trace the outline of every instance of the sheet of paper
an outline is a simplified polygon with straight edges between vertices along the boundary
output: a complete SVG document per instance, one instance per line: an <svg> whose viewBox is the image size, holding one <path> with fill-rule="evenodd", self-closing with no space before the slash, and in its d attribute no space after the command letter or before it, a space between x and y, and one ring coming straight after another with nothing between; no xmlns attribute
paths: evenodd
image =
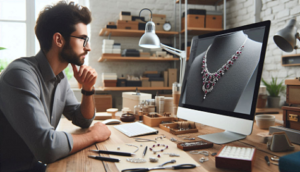
<svg viewBox="0 0 300 172"><path fill-rule="evenodd" d="M177 163L169 164L165 165L167 166L171 165L186 164L195 164L196 166L200 166L198 162L197 162L191 157L190 157L188 153L178 148L176 143L170 141L166 138L162 139L157 139L157 143L151 142L136 142L119 144L119 145L114 144L108 145L106 146L107 150L114 151L128 152L132 153L137 149L136 147L125 145L127 144L131 144L135 145L139 147L139 149L135 154L137 155L130 157L114 155L108 155L111 157L120 159L120 162L115 163L119 171L130 168L145 168L154 167L163 163L170 160L175 159ZM146 162L144 163L134 163L126 161L127 158L142 158L146 160ZM149 149L150 147L154 149L155 150L159 150L165 147L161 146L157 147L157 144L163 144L168 145L168 148L166 149L162 152L157 152L155 155L152 150L151 152ZM175 153L180 155L180 157L169 157L169 155L165 155L164 153ZM157 163L153 163L149 161L149 157L154 157L159 159ZM148 149L144 158L143 157L143 152L145 148L145 146L148 146ZM156 157L159 153L161 156L160 158ZM120 147L120 150L117 150L117 147ZM152 146L155 145L155 147Z"/></svg>

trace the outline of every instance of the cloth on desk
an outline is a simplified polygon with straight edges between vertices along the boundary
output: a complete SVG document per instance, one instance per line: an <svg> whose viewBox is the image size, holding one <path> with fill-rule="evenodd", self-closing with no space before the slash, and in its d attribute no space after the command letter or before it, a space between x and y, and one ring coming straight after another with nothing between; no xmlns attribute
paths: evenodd
<svg viewBox="0 0 300 172"><path fill-rule="evenodd" d="M300 166L299 159L300 161L300 151L295 153L290 154L280 157L279 162L279 168L280 172L299 172Z"/></svg>
<svg viewBox="0 0 300 172"><path fill-rule="evenodd" d="M198 162L197 162L188 154L182 150L177 148L177 144L168 140L167 138L162 139L164 140L157 139L157 143L151 142L134 142L130 143L114 144L105 145L107 149L107 150L114 151L132 152L136 150L136 147L134 147L126 145L127 144L132 144L138 146L139 146L139 150L135 153L136 155L131 157L127 157L114 155L108 155L111 157L120 159L120 163L115 163L119 171L129 168L144 168L153 167L161 164L172 159L176 159L176 163L170 164L167 165L189 164L195 164L196 166L200 166ZM146 160L146 162L144 163L132 163L125 160L128 158L142 158ZM166 149L162 152L158 152L155 154L153 154L153 151L150 151L149 148L153 148L155 150L159 150L165 148L162 146L157 146L157 144L163 145L162 144L168 145L168 148ZM153 163L149 161L150 156L151 157L155 157L156 159L158 154L160 154L161 158L160 156L158 163ZM181 156L179 157L169 157L169 155L165 155L164 153L173 153L178 154ZM144 150L147 145L148 149L144 158L142 157L143 153ZM148 138L146 139L150 139L154 140L153 137L146 137ZM117 147L120 147L120 150L117 150ZM140 145L144 145L141 148ZM152 146L155 145L155 147Z"/></svg>

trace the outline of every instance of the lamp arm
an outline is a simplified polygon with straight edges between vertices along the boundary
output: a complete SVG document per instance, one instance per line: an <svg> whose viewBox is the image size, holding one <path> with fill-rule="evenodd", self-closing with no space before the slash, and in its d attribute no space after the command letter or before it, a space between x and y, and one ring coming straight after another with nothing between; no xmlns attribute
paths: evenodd
<svg viewBox="0 0 300 172"><path fill-rule="evenodd" d="M139 13L139 17L141 17L141 12L144 10L149 10L151 14L151 22L152 20L152 11L151 10L147 8L143 8Z"/></svg>
<svg viewBox="0 0 300 172"><path fill-rule="evenodd" d="M170 49L178 52L182 52L182 50L177 49L166 45L161 43L160 44L161 46L166 49Z"/></svg>

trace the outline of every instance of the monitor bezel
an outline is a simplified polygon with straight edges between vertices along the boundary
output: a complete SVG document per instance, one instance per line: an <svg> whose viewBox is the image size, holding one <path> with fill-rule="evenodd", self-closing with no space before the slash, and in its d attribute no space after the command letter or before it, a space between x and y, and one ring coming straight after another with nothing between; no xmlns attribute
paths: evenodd
<svg viewBox="0 0 300 172"><path fill-rule="evenodd" d="M252 28L265 27L264 35L258 67L257 75L254 92L254 96L252 102L250 114L247 114L229 111L215 109L203 107L184 104L180 103L182 102L182 98L183 96L180 97L179 103L179 107L181 107L195 110L207 112L230 117L234 117L249 120L253 120L255 115L258 93L261 81L263 66L265 58L266 48L268 41L270 26L271 22L269 20L261 22L247 25L234 28L216 32L206 34L197 36L194 36L199 38L200 39L210 37L218 35L225 34L233 32L247 30ZM183 91L185 90L186 82L187 82L186 78L188 74L187 70L189 69L187 68L186 68L181 91L181 95L183 95ZM191 47L192 49L192 44Z"/></svg>

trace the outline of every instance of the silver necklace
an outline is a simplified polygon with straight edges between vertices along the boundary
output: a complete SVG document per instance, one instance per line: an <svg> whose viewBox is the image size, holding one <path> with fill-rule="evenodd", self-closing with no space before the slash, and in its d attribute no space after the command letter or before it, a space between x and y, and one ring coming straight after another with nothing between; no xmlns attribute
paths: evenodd
<svg viewBox="0 0 300 172"><path fill-rule="evenodd" d="M204 58L203 56L202 70L201 74L203 74L202 78L203 80L203 84L202 89L204 93L204 95L203 99L205 99L207 94L208 93L212 91L216 83L225 73L225 71L229 70L229 67L234 64L232 63L239 58L238 57L242 54L242 51L246 42L248 39L248 35L246 35L246 39L245 40L241 46L224 65L215 72L213 73L209 72L208 68L207 67L207 54L211 46L211 44L208 48L206 52Z"/></svg>

